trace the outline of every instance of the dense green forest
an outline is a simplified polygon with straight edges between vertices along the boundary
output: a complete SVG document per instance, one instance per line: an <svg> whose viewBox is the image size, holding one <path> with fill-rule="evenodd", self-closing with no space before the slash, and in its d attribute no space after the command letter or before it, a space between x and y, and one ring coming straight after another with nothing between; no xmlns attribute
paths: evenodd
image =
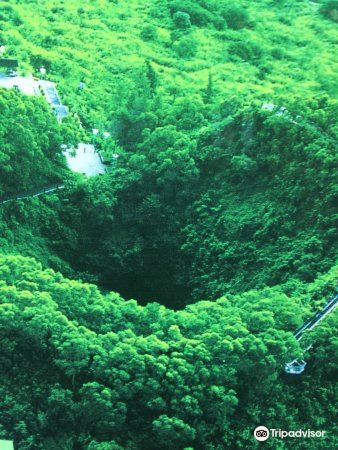
<svg viewBox="0 0 338 450"><path fill-rule="evenodd" d="M19 450L95 449L100 450L215 450L259 447L252 434L255 427L326 430L325 440L267 440L267 449L336 449L337 315L331 314L299 344L292 332L335 294L337 285L337 59L333 48L337 40L338 1L231 0L98 0L92 1L12 0L0 3L0 47L4 45L6 58L17 58L20 74L38 76L41 65L47 69L47 79L57 82L62 100L71 113L60 125L42 97L27 97L14 90L0 89L0 439L13 439ZM106 175L89 178L70 172L61 150L81 140L94 143L109 164ZM309 366L301 376L292 378L283 372L284 364L301 356L309 343L315 344L305 355ZM15 197L61 183L66 187L59 192L19 200ZM101 132L93 137L93 127Z"/></svg>
<svg viewBox="0 0 338 450"><path fill-rule="evenodd" d="M299 285L291 297L277 287L251 291L242 295L223 297L215 302L201 301L177 313L153 302L142 308L136 301L125 301L116 294L102 295L95 286L68 280L49 269L44 271L34 260L21 257L8 256L0 258L1 290L1 423L4 430L20 442L19 448L63 449L82 448L107 450L118 449L188 449L256 448L252 436L252 428L261 423L269 423L271 427L286 429L315 427L326 428L329 438L323 442L294 448L332 448L335 429L334 394L336 338L333 333L335 317L330 317L317 333L312 365L299 382L287 383L280 366L301 352L291 332L300 324L312 301L333 292L337 278L337 269L308 285ZM289 448L290 442L286 443L280 448ZM266 448L276 448L273 443Z"/></svg>

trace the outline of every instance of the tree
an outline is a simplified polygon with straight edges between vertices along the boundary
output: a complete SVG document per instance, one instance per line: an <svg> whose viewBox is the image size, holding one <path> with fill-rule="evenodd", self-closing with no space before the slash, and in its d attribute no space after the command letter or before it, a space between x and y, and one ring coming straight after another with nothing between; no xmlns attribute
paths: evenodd
<svg viewBox="0 0 338 450"><path fill-rule="evenodd" d="M338 1L336 0L326 0L320 8L320 12L329 18L337 22L338 20Z"/></svg>
<svg viewBox="0 0 338 450"><path fill-rule="evenodd" d="M174 43L174 49L181 58L192 58L196 54L198 47L198 41L193 38L190 36L184 36Z"/></svg>
<svg viewBox="0 0 338 450"><path fill-rule="evenodd" d="M227 23L229 27L235 30L238 30L248 26L249 24L249 16L247 10L245 10L242 6L238 5L228 5L230 6L226 6L222 14Z"/></svg>
<svg viewBox="0 0 338 450"><path fill-rule="evenodd" d="M186 13L181 11L178 11L174 13L173 18L174 23L177 28L182 29L186 29L191 27L191 23L189 14Z"/></svg>
<svg viewBox="0 0 338 450"><path fill-rule="evenodd" d="M147 60L146 63L146 71L147 77L149 81L151 93L154 94L156 90L157 86L157 75L155 71L150 62L150 61Z"/></svg>
<svg viewBox="0 0 338 450"><path fill-rule="evenodd" d="M25 97L13 90L0 90L0 104L3 112L0 119L0 160L2 164L2 169L0 175L0 197L6 197L14 193L18 194L31 191L35 189L44 187L59 181L65 172L65 162L61 154L61 145L72 145L76 139L76 133L71 124L63 126L59 126L49 107L40 99Z"/></svg>
<svg viewBox="0 0 338 450"><path fill-rule="evenodd" d="M208 82L207 86L205 90L204 98L206 103L211 103L212 100L214 95L214 88L213 77L211 73L212 72L209 72L208 77Z"/></svg>
<svg viewBox="0 0 338 450"><path fill-rule="evenodd" d="M181 420L175 417L171 418L165 415L163 415L156 419L153 423L153 427L154 431L158 437L160 446L163 448L174 449L178 447L178 446L182 447L188 445L193 442L196 435L196 431L193 428L186 424Z"/></svg>
<svg viewBox="0 0 338 450"><path fill-rule="evenodd" d="M157 34L157 30L154 26L150 25L148 25L144 27L141 32L141 36L144 41L151 41L156 40L158 36Z"/></svg>

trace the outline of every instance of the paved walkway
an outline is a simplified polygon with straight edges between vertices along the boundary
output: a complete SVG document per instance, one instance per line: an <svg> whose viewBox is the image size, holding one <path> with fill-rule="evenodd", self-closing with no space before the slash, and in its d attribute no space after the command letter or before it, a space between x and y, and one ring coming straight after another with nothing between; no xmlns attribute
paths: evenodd
<svg viewBox="0 0 338 450"><path fill-rule="evenodd" d="M7 88L16 88L20 90L23 94L33 96L40 95L39 86L39 82L32 77L24 77L18 76L14 77L10 77L4 74L0 73L0 87Z"/></svg>
<svg viewBox="0 0 338 450"><path fill-rule="evenodd" d="M30 198L38 197L45 194L51 193L58 190L64 189L66 187L62 184L57 184L59 185L51 185L45 188L36 191L17 194L13 194L12 196L8 197L5 199L0 200L0 205L6 204L7 203L11 201L22 200ZM0 449L1 450L1 446Z"/></svg>
<svg viewBox="0 0 338 450"><path fill-rule="evenodd" d="M41 80L35 79L31 76L27 77L21 77L17 76L13 77L0 73L0 87L9 88L16 88L26 95L39 95L43 94L54 112L60 123L68 114L68 108L62 102L58 94L57 88L55 83L47 80ZM74 150L66 150L64 154L66 158L68 166L72 171L83 174L87 176L94 176L106 173L106 167L103 163L98 153L93 145L83 143L79 143L78 148Z"/></svg>
<svg viewBox="0 0 338 450"><path fill-rule="evenodd" d="M59 121L61 122L63 118L68 115L68 108L63 105L58 94L55 83L49 81L43 80L39 80L39 84L44 94L47 101L53 109Z"/></svg>
<svg viewBox="0 0 338 450"><path fill-rule="evenodd" d="M67 160L68 167L74 172L81 173L88 176L93 176L97 175L104 174L106 170L105 165L103 164L99 155L96 151L94 145L88 144L80 143L77 149L69 149L64 152L64 154Z"/></svg>

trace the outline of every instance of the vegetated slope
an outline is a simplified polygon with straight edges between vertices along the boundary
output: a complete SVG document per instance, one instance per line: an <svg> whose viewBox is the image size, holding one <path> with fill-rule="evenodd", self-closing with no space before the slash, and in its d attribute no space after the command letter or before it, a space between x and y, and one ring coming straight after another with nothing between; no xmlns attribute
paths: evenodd
<svg viewBox="0 0 338 450"><path fill-rule="evenodd" d="M60 239L55 251L77 269L97 275L100 284L120 292L126 297L145 301L155 300L172 307L203 298L214 299L227 292L242 292L251 288L280 284L295 280L312 281L319 272L325 272L335 261L337 255L335 210L337 165L335 124L336 104L324 97L313 101L289 103L289 111L277 108L272 111L265 110L259 105L239 111L224 104L219 116L208 126L195 131L195 138L185 132L186 127L192 132L196 123L190 109L174 105L168 113L176 127L164 123L145 135L135 151L123 152L110 175L76 187L67 200L56 206L65 230L58 229L64 239ZM160 118L161 110L155 109L151 113ZM78 203L82 205L75 210L73 205Z"/></svg>
<svg viewBox="0 0 338 450"><path fill-rule="evenodd" d="M70 137L69 133L62 136L66 131L66 127L62 128L58 125L47 104L44 100L31 97L25 97L13 90L0 89L0 106L1 110L0 121L0 159L1 163L0 182L0 199L8 197L12 194L19 194L43 187L61 180L66 168L61 153L61 145L67 142Z"/></svg>
<svg viewBox="0 0 338 450"><path fill-rule="evenodd" d="M4 200L29 195L51 185L59 184L68 174L64 158L61 152L61 146L75 144L77 140L77 134L71 122L60 126L43 98L27 97L13 90L0 89L0 161L1 165L0 176L0 248L2 252L14 252L35 256L47 266L52 262L54 267L64 269L68 266L49 251L49 244L43 237L41 230L48 228L49 217L53 217L53 209L48 209L37 199L28 199L21 201L13 201L3 204Z"/></svg>
<svg viewBox="0 0 338 450"><path fill-rule="evenodd" d="M196 298L217 296L228 290L235 292L254 287L284 283L292 277L311 282L317 273L328 269L337 256L336 235L337 218L336 213L337 160L335 127L337 108L325 100L306 105L300 101L291 106L289 111L276 108L273 113L252 110L212 127L201 139L204 152L200 162L201 182L206 179L201 197L196 202L190 223L184 230L185 242L182 248L184 254L188 256L193 265L189 282L197 287Z"/></svg>
<svg viewBox="0 0 338 450"><path fill-rule="evenodd" d="M143 1L123 3L102 1L57 3L49 1L7 2L2 11L2 38L9 56L16 56L28 70L46 66L49 77L59 81L64 102L80 115L85 126L96 126L111 132L113 138L97 142L107 157L116 151L120 156L110 175L75 188L71 201L54 204L49 227L41 231L53 244L56 253L83 275L123 294L146 302L153 299L174 307L201 298L215 298L230 289L243 291L249 288L288 281L291 275L304 280L312 280L318 272L326 270L334 262L333 228L334 106L329 98L334 95L335 56L331 50L335 37L335 22L319 5L304 0L290 5L286 2L190 2L167 2ZM291 113L258 112L264 102L287 108ZM85 89L79 89L80 80L86 83ZM316 190L313 179L321 185Z"/></svg>
<svg viewBox="0 0 338 450"><path fill-rule="evenodd" d="M81 116L83 124L110 130L113 138L97 142L108 156L117 151L120 156L109 174L86 181L67 175L67 188L56 195L2 205L0 222L2 251L34 255L42 262L74 277L86 278L148 304L143 307L135 301L125 301L116 294L102 295L95 286L71 281L32 260L17 256L0 256L0 383L1 387L0 438L13 438L21 449L198 449L254 448L252 431L257 424L284 429L325 429L328 437L319 443L324 448L335 448L335 382L336 315L331 315L311 337L315 344L306 371L295 384L283 375L284 363L303 354L291 333L315 309L326 302L337 286L334 209L336 156L334 152L336 138L332 42L335 38L332 11L310 2L243 2L243 8L230 2L131 1L127 2L93 2L12 1L0 3L1 44L7 44L7 56L18 57L28 71L46 65L50 77L59 81L64 103ZM5 116L0 125L3 131L0 154L8 172L1 177L3 195L33 187L64 171L59 156L59 146L75 137L70 127L60 128L40 100L3 92ZM285 444L301 449L305 443L299 440ZM305 448L318 449L318 442L308 440ZM18 122L24 124L16 135L12 132ZM86 89L78 89L79 81L86 82ZM267 448L274 448L275 442L267 441ZM204 297L214 301L196 302Z"/></svg>
<svg viewBox="0 0 338 450"><path fill-rule="evenodd" d="M235 95L243 100L255 97L266 99L286 93L289 97L301 92L306 97L323 90L332 95L335 89L336 58L332 48L336 39L334 21L319 11L322 4L303 0L295 2L262 0L234 2L227 0L192 1L132 0L125 2L101 0L56 2L52 0L12 1L1 2L1 43L7 45L7 54L18 58L23 68L37 72L41 64L46 67L51 78L60 82L60 87L65 103L71 105L79 113L85 124L98 127L107 125L109 121L116 123L117 111L127 104L145 60L150 61L159 77L162 91L171 98L199 93L208 86L208 74L212 74L216 102L228 95ZM83 91L78 89L79 80L86 82L87 88Z"/></svg>
<svg viewBox="0 0 338 450"><path fill-rule="evenodd" d="M333 265L337 252L335 239L336 221L335 206L337 165L335 120L337 104L323 95L308 101L300 99L286 102L283 108L264 109L258 101L249 108L243 108L232 102L225 102L212 110L197 96L188 99L178 98L173 105L163 105L160 95L151 93L149 77L139 81L144 86L141 111L132 106L121 119L125 149L119 148L120 157L109 175L84 182L72 181L65 192L43 199L17 204L3 205L2 216L6 222L6 247L12 250L15 245L21 253L35 256L70 276L75 276L69 265L81 276L121 293L128 298L136 298L144 302L155 300L174 308L202 298L215 299L227 292L243 292L247 289L297 280L310 281ZM22 192L25 186L19 175L23 169L25 176L37 167L32 156L28 163L31 168L18 164L12 168L17 176L15 188ZM39 251L34 252L34 241L27 242L25 230L39 240ZM157 123L152 128L142 129L145 115ZM56 125L48 132L50 137L62 131ZM14 152L10 134L3 142ZM52 252L56 258L42 256ZM46 243L48 250L41 249Z"/></svg>
<svg viewBox="0 0 338 450"><path fill-rule="evenodd" d="M176 313L156 303L141 307L134 301L125 301L113 293L103 296L95 286L68 280L50 270L43 271L40 264L28 258L8 256L0 258L0 335L0 378L1 382L0 437L13 438L20 449L167 449L192 448L196 449L255 448L252 435L253 428L262 423L275 429L326 429L326 438L320 442L320 448L335 448L334 355L334 327L337 315L331 315L312 338L317 343L309 356L309 368L296 384L283 375L283 364L301 353L291 331L301 324L309 309L300 306L316 299L320 305L333 292L337 279L337 268L310 285L300 286L290 297L277 288L249 292L241 296L222 298L215 302L199 302ZM303 440L291 440L294 448L304 448ZM309 441L307 448L318 448L318 442ZM267 448L275 448L273 442L267 441Z"/></svg>

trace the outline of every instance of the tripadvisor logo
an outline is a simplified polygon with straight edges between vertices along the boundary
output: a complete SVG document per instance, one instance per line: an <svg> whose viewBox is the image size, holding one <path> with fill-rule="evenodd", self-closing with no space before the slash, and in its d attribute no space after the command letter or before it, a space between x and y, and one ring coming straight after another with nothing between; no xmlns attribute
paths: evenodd
<svg viewBox="0 0 338 450"><path fill-rule="evenodd" d="M259 441L266 441L269 437L269 430L264 426L258 426L254 431L254 437Z"/></svg>
<svg viewBox="0 0 338 450"><path fill-rule="evenodd" d="M297 430L287 431L279 429L269 429L264 426L258 426L254 431L254 436L256 440L261 441L266 441L270 437L283 439L288 437L295 438L321 438L325 437L326 431L314 431L309 429L307 430L300 430L302 429Z"/></svg>

